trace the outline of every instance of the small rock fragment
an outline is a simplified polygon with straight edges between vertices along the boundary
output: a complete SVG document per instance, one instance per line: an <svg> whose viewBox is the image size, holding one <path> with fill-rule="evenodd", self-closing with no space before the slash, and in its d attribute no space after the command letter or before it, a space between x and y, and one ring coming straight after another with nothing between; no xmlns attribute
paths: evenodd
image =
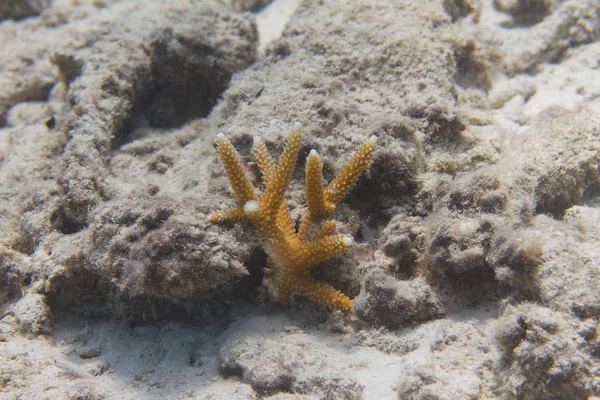
<svg viewBox="0 0 600 400"><path fill-rule="evenodd" d="M356 314L360 318L370 322L387 326L394 329L414 321L420 322L441 317L445 313L437 297L431 290L424 278L415 279L408 281L398 281L380 269L375 269L369 273L365 279L361 292L354 301Z"/></svg>
<svg viewBox="0 0 600 400"><path fill-rule="evenodd" d="M3 0L0 4L0 21L6 19L19 19L28 17L38 15L45 9L51 6L52 0Z"/></svg>
<svg viewBox="0 0 600 400"><path fill-rule="evenodd" d="M46 298L42 295L38 294L27 294L16 303L12 308L11 312L17 320L22 328L29 332L38 334L47 334L52 333L52 322L53 320L51 311L46 302Z"/></svg>
<svg viewBox="0 0 600 400"><path fill-rule="evenodd" d="M87 359L94 358L100 355L101 354L101 350L97 348L86 348L88 349L84 349L80 350L78 354L81 359Z"/></svg>

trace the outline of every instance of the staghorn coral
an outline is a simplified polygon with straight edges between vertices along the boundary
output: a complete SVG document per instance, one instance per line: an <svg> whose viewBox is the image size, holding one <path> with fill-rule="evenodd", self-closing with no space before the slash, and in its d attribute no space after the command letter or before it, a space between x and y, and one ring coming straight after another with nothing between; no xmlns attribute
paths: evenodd
<svg viewBox="0 0 600 400"><path fill-rule="evenodd" d="M310 275L311 268L322 262L343 254L353 247L354 241L350 235L336 234L336 222L332 220L323 221L332 215L338 203L352 190L361 174L366 170L373 156L377 137L373 136L362 145L350 161L327 187L323 187L322 161L315 149L311 150L306 163L306 198L308 210L297 231L294 226L284 196L292 177L301 143L301 126L299 122L291 132L278 167L268 154L265 144L255 136L254 153L265 184L265 190L261 199L257 195L252 184L246 175L238 153L230 141L221 133L217 134L218 151L237 201L237 208L213 213L210 218L211 222L248 220L255 226L263 238L266 251L273 261L276 268L267 271L270 293L277 301L284 301L297 293L332 309L352 311L353 301L341 292L326 284L314 280ZM313 225L320 225L313 234Z"/></svg>

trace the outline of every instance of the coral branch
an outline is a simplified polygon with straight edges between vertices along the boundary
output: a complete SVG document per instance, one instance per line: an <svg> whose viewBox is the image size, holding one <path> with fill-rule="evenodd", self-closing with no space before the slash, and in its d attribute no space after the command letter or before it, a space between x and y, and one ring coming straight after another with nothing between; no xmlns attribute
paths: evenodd
<svg viewBox="0 0 600 400"><path fill-rule="evenodd" d="M359 149L348 164L343 169L335 179L330 183L325 192L327 201L335 205L345 197L354 187L358 179L367 168L373 156L376 146L377 136L373 135Z"/></svg>
<svg viewBox="0 0 600 400"><path fill-rule="evenodd" d="M312 218L314 218L318 220L332 214L335 209L335 205L328 203L325 199L325 191L323 187L322 162L317 152L313 148L307 158L306 171L306 199L309 212Z"/></svg>
<svg viewBox="0 0 600 400"><path fill-rule="evenodd" d="M238 204L237 208L213 213L210 218L213 223L229 220L249 220L263 237L265 249L276 265L268 282L270 292L277 301L287 301L293 294L300 294L327 307L348 312L352 310L352 300L341 292L326 284L314 280L310 275L310 269L320 263L343 254L353 247L354 241L350 235L336 234L336 221L325 221L313 236L309 238L310 227L333 214L336 205L355 185L359 177L368 166L375 150L375 136L364 143L338 176L327 189L323 189L322 162L315 149L308 155L306 171L306 195L308 211L296 233L284 196L296 165L301 139L300 125L296 125L289 137L277 168L260 138L255 138L254 153L265 184L265 191L260 201L246 175L238 153L228 139L222 134L217 135L219 154Z"/></svg>
<svg viewBox="0 0 600 400"><path fill-rule="evenodd" d="M252 185L245 173L245 170L242 164L238 153L235 149L230 141L225 137L223 133L219 133L217 136L217 141L220 158L230 182L233 193L238 202L238 205L242 206L247 202L251 200L257 200L257 198Z"/></svg>
<svg viewBox="0 0 600 400"><path fill-rule="evenodd" d="M261 203L261 208L266 215L271 218L275 218L290 182L294 170L297 162L298 152L300 147L301 137L301 133L300 126L296 126L291 132L282 156L279 163L272 180L268 184Z"/></svg>

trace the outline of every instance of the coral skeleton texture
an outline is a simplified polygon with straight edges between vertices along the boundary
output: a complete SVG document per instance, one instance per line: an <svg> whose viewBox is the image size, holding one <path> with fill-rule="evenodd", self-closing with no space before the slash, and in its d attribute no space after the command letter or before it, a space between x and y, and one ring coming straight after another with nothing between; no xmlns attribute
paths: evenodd
<svg viewBox="0 0 600 400"><path fill-rule="evenodd" d="M259 137L254 137L254 153L266 187L260 199L256 193L252 184L246 175L244 167L238 153L230 141L221 132L217 136L218 151L238 205L234 208L213 213L209 219L213 222L249 220L262 236L267 253L276 267L267 271L269 292L276 301L286 302L293 294L299 294L327 307L348 312L353 308L352 300L338 290L311 277L310 270L320 263L343 254L353 247L354 241L350 235L336 233L337 227L335 220L326 220L334 213L336 206L354 187L359 177L369 165L375 151L377 137L373 136L362 145L335 179L325 189L323 185L322 162L316 150L311 150L306 163L306 199L308 210L297 231L294 226L285 197L297 160L301 142L301 126L298 122L290 134L278 165L273 161ZM317 226L315 233L311 234L313 226Z"/></svg>

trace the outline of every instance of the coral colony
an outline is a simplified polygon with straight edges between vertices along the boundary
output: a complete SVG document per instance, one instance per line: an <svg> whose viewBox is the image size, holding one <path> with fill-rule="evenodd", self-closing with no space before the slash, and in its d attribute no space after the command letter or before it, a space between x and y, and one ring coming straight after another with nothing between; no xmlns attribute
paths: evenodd
<svg viewBox="0 0 600 400"><path fill-rule="evenodd" d="M336 206L354 187L358 179L368 166L375 152L377 136L373 136L362 145L339 174L327 187L323 188L322 162L316 150L311 150L306 163L306 199L308 210L297 231L294 226L285 197L297 161L301 140L301 124L297 123L290 134L278 165L273 161L259 137L254 138L254 153L266 188L261 198L257 195L252 184L248 178L238 153L230 141L221 132L217 136L218 151L238 205L234 208L213 213L210 217L211 222L234 221L250 221L262 236L266 252L273 261L274 268L267 271L269 292L276 301L285 302L294 294L299 294L332 309L352 311L353 303L346 295L327 284L314 280L309 271L320 263L345 253L353 247L354 241L350 235L336 233L336 221L328 219L334 213Z"/></svg>

